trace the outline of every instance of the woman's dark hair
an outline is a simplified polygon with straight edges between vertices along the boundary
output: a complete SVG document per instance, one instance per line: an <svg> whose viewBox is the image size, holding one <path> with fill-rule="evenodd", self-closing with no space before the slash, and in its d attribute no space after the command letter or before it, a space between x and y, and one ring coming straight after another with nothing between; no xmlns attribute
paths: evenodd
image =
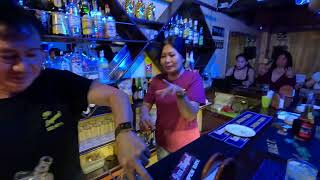
<svg viewBox="0 0 320 180"><path fill-rule="evenodd" d="M243 57L248 63L248 59L246 55L247 54L241 53L237 55L236 58L237 60L239 57Z"/></svg>
<svg viewBox="0 0 320 180"><path fill-rule="evenodd" d="M274 59L271 67L270 70L274 70L277 66L277 58L278 60L279 56L284 55L286 57L287 61L286 68L291 67L292 67L293 64L292 57L291 53L287 51L283 50L279 52L278 52Z"/></svg>
<svg viewBox="0 0 320 180"><path fill-rule="evenodd" d="M250 68L252 68L252 67L248 61L248 56L244 53L241 53L236 56L236 61L239 57L243 57L244 58L246 62L248 62L248 64L246 66Z"/></svg>
<svg viewBox="0 0 320 180"><path fill-rule="evenodd" d="M30 12L25 10L21 7L17 5L17 3L12 0L4 0L6 1L1 0L0 3L0 38L3 39L7 40L24 39L30 37L31 33L36 33L41 34L41 24L35 16Z"/></svg>
<svg viewBox="0 0 320 180"><path fill-rule="evenodd" d="M185 59L186 59L186 51L185 40L181 37L171 37L167 38L164 42L162 49L163 49L164 46L169 44L178 51L181 56Z"/></svg>

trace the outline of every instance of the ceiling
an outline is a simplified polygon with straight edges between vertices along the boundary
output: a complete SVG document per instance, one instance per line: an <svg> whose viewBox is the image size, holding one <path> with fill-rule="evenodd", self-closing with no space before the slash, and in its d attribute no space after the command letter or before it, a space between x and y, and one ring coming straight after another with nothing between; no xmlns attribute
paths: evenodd
<svg viewBox="0 0 320 180"><path fill-rule="evenodd" d="M243 21L249 25L258 27L270 31L270 29L274 30L287 31L292 30L292 31L296 30L300 28L312 28L320 26L320 16L308 10L307 5L301 6L295 5L295 0L240 0L233 4L231 8L225 8L218 10L231 16L237 18ZM231 3L232 0L219 0L219 3L227 2Z"/></svg>

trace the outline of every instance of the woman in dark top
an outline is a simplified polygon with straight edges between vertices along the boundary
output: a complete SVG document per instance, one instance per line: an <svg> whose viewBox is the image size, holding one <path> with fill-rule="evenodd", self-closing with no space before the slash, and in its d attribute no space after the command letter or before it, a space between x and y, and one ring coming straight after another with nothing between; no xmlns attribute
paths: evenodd
<svg viewBox="0 0 320 180"><path fill-rule="evenodd" d="M282 86L287 85L294 87L295 85L295 75L292 69L292 58L291 54L287 51L281 51L276 57L276 58L268 72L264 74L257 77L256 81L260 84L268 84L270 85L270 89L277 91L282 87Z"/></svg>
<svg viewBox="0 0 320 180"><path fill-rule="evenodd" d="M254 80L254 71L251 67L245 55L246 54L240 54L236 56L236 65L228 70L226 74L227 78L232 85L239 86L243 86L248 87L253 84Z"/></svg>

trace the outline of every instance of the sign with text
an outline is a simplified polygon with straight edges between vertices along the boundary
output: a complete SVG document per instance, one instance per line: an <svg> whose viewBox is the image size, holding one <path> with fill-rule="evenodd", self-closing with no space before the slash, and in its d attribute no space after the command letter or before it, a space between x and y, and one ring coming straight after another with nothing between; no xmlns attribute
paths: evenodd
<svg viewBox="0 0 320 180"><path fill-rule="evenodd" d="M251 128L257 133L268 123L272 120L272 117L248 111L247 111L233 119L225 124L214 130L208 134L209 136L219 140L236 147L238 148L242 148L250 139L251 138L245 138L237 136L235 136L225 131L225 126L229 124L237 124L249 127Z"/></svg>

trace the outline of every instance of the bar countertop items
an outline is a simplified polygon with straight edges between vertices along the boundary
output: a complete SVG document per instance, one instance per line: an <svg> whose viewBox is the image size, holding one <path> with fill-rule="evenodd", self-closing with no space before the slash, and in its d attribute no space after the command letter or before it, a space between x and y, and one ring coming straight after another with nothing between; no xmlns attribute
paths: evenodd
<svg viewBox="0 0 320 180"><path fill-rule="evenodd" d="M216 153L220 153L226 158L234 158L236 166L236 172L230 171L230 173L235 173L235 179L284 179L287 164L287 160L293 158L307 161L313 165L319 170L320 168L320 155L318 151L320 148L320 139L315 137L308 141L300 141L295 138L289 125L285 124L281 113L286 113L291 114L291 112L283 110L267 109L262 109L259 105L254 108L245 111L230 121L226 121L219 126L205 133L198 139L161 160L147 169L153 178L161 180L168 179L201 179L201 174L204 167L209 158ZM224 127L229 124L240 124L252 128L256 133L255 137L247 138L235 136L225 132Z"/></svg>

